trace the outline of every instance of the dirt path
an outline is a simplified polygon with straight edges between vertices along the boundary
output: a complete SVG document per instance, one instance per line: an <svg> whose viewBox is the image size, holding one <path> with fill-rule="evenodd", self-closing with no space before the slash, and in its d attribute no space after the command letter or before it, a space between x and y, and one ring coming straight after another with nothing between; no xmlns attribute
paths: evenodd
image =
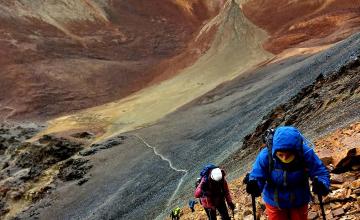
<svg viewBox="0 0 360 220"><path fill-rule="evenodd" d="M135 134L134 137L136 137L144 144L148 147L152 149L155 155L159 156L160 158L168 163L170 168L177 172L179 172L183 173L183 175L178 184L175 190L169 199L167 205L168 206L170 205L180 188L184 180L184 177L188 174L188 170L177 168L174 166L171 160L165 157L165 156L158 152L156 148L148 143L141 137L139 135Z"/></svg>

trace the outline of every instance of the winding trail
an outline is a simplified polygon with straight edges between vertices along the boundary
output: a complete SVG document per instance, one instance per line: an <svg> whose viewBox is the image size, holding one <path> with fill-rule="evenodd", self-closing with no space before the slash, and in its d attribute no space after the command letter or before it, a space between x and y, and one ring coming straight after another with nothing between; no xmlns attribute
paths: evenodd
<svg viewBox="0 0 360 220"><path fill-rule="evenodd" d="M188 170L181 169L177 168L173 165L171 160L167 158L156 150L156 148L152 146L148 143L141 137L137 134L130 134L127 136L133 136L140 140L142 144L143 144L147 147L152 149L155 155L159 156L162 160L167 162L168 163L170 168L177 172L179 172L184 173L179 182L175 190L168 201L166 205L168 207L174 199L174 198L179 190L184 180L184 177L188 174ZM129 183L131 182L127 182L114 193L106 199L103 203L90 213L87 217L83 218L89 220L98 219L98 216L95 214L98 212L109 204L113 201L118 197L119 192L126 188Z"/></svg>
<svg viewBox="0 0 360 220"><path fill-rule="evenodd" d="M167 162L169 165L169 167L177 172L181 172L184 173L179 182L175 190L171 196L167 203L167 206L169 206L174 199L174 198L179 190L184 180L184 177L188 174L188 170L176 168L172 163L172 161L157 151L155 147L146 142L143 138L136 134L132 134L132 136L136 137L149 148L151 148L153 151L155 155L159 156L162 160Z"/></svg>

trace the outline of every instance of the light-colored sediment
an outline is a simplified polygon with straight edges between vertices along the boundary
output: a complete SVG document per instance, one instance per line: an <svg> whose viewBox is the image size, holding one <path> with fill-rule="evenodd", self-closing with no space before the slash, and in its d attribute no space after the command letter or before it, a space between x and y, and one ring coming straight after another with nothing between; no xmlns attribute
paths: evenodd
<svg viewBox="0 0 360 220"><path fill-rule="evenodd" d="M34 18L40 19L46 22L51 24L53 19L62 23L78 21L85 20L94 21L98 20L108 21L107 15L105 11L105 7L107 6L108 2L107 0L80 0L76 1L70 0L61 0L63 1L51 0L46 1L40 0L20 0L12 1L2 0L0 6L2 11L8 13L1 13L0 17L9 17L14 16L25 19ZM50 16L52 19L49 20Z"/></svg>
<svg viewBox="0 0 360 220"><path fill-rule="evenodd" d="M247 20L241 12L238 3L232 1L228 1L219 15L212 20L210 24L219 24L219 28L211 47L194 65L185 69L176 76L168 80L140 91L122 100L82 111L76 114L63 117L50 121L48 129L41 134L48 133L62 132L67 130L83 128L85 129L100 124L106 129L106 133L99 137L98 140L106 138L116 134L128 131L153 123L187 103L213 89L220 84L236 77L253 66L271 57L271 55L262 49L261 44L266 38L266 34Z"/></svg>
<svg viewBox="0 0 360 220"><path fill-rule="evenodd" d="M11 3L6 3L0 2L0 11L5 13L0 13L0 17L12 17L15 19L21 19L25 20L32 19L38 19L53 26L72 39L82 44L82 38L71 32L66 26L67 23L72 22L86 21L95 22L108 22L107 14L104 9L107 4L107 0L77 0L79 1L67 0L59 1L53 0L49 1L35 0L18 0Z"/></svg>
<svg viewBox="0 0 360 220"><path fill-rule="evenodd" d="M194 0L191 10L195 13L190 16L171 0L135 1L85 0L50 0L42 1L16 0L12 1L0 0L0 104L15 107L18 111L9 119L22 120L38 120L43 121L80 110L100 105L121 99L147 86L157 77L157 82L162 81L165 77L158 79L161 75L170 75L163 63L170 67L174 76L178 71L193 63L200 55L188 52L186 58L192 62L185 62L181 59L172 60L176 57L180 57L185 51L197 51L197 45L190 46L203 23L218 13L221 1L203 4L203 0ZM205 40L201 40L201 44L207 46L212 38L208 36ZM205 51L208 47L202 47Z"/></svg>

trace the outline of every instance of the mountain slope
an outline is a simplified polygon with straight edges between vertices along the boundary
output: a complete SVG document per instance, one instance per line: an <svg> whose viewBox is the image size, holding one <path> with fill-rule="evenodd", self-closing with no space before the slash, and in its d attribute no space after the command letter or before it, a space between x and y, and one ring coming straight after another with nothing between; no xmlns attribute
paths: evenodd
<svg viewBox="0 0 360 220"><path fill-rule="evenodd" d="M335 1L281 1L232 0L224 1L203 0L131 1L118 0L49 1L0 0L1 24L0 53L6 52L6 56L1 56L0 92L1 116L5 122L1 129L4 134L0 139L0 214L9 219L15 216L21 219L135 219L145 216L150 219L163 219L172 207L183 204L191 198L195 180L203 164L210 162L225 165L230 180L242 175L256 154L257 144L246 149L242 139L255 131L269 112L281 104L294 102L292 98L322 77L336 76L360 55L360 33L347 37L358 29L356 16L360 6L348 1L343 6ZM338 77L326 91L337 91L344 94L320 103L310 101L294 110L308 123L298 123L295 118L279 114L280 119L304 128L311 125L310 137L317 137L330 131L329 124L336 128L358 120L357 107L357 87L350 96L346 85L357 85L356 73L354 79ZM15 119L48 120L45 127L28 129L24 124L7 129L7 124ZM264 17L265 21L280 20L282 15L286 20L273 30L259 18ZM329 20L332 28L313 36L314 27L328 27ZM328 14L340 13L343 20L324 19ZM304 41L299 42L296 36L305 32ZM318 93L313 98L328 98ZM291 18L293 10L301 13ZM348 104L347 108L341 108L342 101ZM289 114L293 113L291 109L284 108ZM294 25L295 33L288 29Z"/></svg>
<svg viewBox="0 0 360 220"><path fill-rule="evenodd" d="M87 150L104 148L92 154L80 157L89 159L94 167L88 172L89 179L84 185L78 186L76 181L62 185L49 196L40 201L37 205L20 216L27 219L30 213L35 212L40 219L46 219L53 215L60 218L110 219L114 218L127 219L136 219L140 216L162 219L166 216L170 208L176 205L184 205L192 195L195 179L204 163L211 162L220 164L227 157L231 163L224 163L230 180L243 174L247 169L256 153L253 148L243 151L241 144L245 136L255 130L256 126L262 121L262 117L281 103L285 103L305 87L313 83L320 74L330 75L355 58L353 54L360 54L359 33L328 50L316 55L292 58L278 63L269 65L250 72L220 86L206 95L195 100L187 105L168 115L153 125L133 131L127 132L96 144ZM125 141L118 142L119 136L126 136ZM60 195L71 194L73 196L64 198ZM111 148L107 147L111 142L115 142ZM330 57L333 62L325 62ZM357 120L356 116L348 120ZM244 154L241 160L236 160ZM51 204L48 208L45 204ZM171 162L171 167L167 161Z"/></svg>
<svg viewBox="0 0 360 220"><path fill-rule="evenodd" d="M264 29L269 33L270 37L264 44L264 48L273 53L279 53L286 49L294 47L313 47L323 45L331 44L347 37L359 31L360 17L360 2L357 0L345 0L341 1L333 0L321 0L317 1L307 0L300 1L278 0L249 0L243 6L244 14L256 25Z"/></svg>
<svg viewBox="0 0 360 220"><path fill-rule="evenodd" d="M209 6L205 3L193 5L199 11L210 11L207 13L190 15L171 0L163 1L152 1L138 0L129 2L125 1L86 0L76 1L63 0L59 1L25 1L21 0L11 1L1 0L0 5L0 18L1 24L0 43L1 53L0 64L1 68L0 77L1 84L0 91L1 117L9 114L8 107L16 110L10 117L20 119L37 119L42 120L59 115L120 99L145 87L155 78L164 73L157 66L169 59L179 55L186 51L189 58L196 59L199 55L195 50L206 50L206 43L212 39L210 34L207 39L189 50L188 46L196 35L203 22L216 14L221 5L215 1ZM188 61L176 68L180 69L192 62ZM169 61L168 66L175 61ZM178 69L171 70L176 73Z"/></svg>
<svg viewBox="0 0 360 220"><path fill-rule="evenodd" d="M219 26L210 49L191 66L178 73L176 76L157 85L153 85L117 102L110 103L106 105L87 110L51 121L49 127L44 133L50 133L83 129L94 128L104 130L105 134L99 133L101 139L107 138L117 133L125 132L131 130L153 123L187 103L209 91L224 82L232 79L258 63L272 56L261 48L261 43L265 38L264 33L251 24L242 14L238 4L233 1L229 1L218 15L203 27L201 34L209 30L214 26Z"/></svg>

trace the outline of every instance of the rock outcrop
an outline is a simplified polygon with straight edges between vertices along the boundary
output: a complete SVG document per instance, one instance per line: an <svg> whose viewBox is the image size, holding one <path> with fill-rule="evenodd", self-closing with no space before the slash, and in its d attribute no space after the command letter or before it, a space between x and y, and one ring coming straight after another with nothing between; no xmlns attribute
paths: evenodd
<svg viewBox="0 0 360 220"><path fill-rule="evenodd" d="M57 184L57 177L63 181L80 180L77 184L83 184L87 178L83 178L87 172L91 167L87 160L80 158L72 158L78 152L84 148L84 143L53 136L46 135L35 142L28 142L27 140L37 133L42 128L35 125L2 125L0 143L1 150L0 161L0 199L1 203L0 215L2 219L5 215L7 219L23 208L38 200L51 191Z"/></svg>
<svg viewBox="0 0 360 220"><path fill-rule="evenodd" d="M110 139L100 143L90 144L94 137L91 132L76 132L66 137L60 137L53 135L45 135L36 141L31 141L33 136L39 132L43 127L35 124L25 124L7 125L3 124L0 128L1 135L0 138L0 218L10 219L20 212L30 207L32 204L37 202L48 194L52 193L54 189L65 182L79 185L80 186L86 183L92 177L88 173L93 166L90 160L89 156L104 150L123 144L128 136L121 135Z"/></svg>

